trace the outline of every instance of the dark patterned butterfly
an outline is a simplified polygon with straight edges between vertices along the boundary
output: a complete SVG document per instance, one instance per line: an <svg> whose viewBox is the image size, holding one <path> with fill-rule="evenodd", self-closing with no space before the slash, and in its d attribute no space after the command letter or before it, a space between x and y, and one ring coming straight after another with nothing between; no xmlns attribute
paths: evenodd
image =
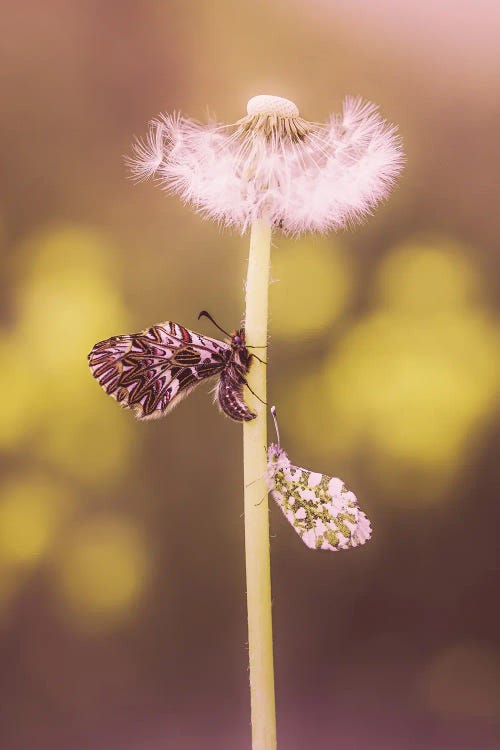
<svg viewBox="0 0 500 750"><path fill-rule="evenodd" d="M206 316L224 333L231 337L229 342L217 340L192 331L174 322L164 322L135 334L115 336L96 344L88 356L91 372L108 395L112 396L122 407L133 409L137 418L142 420L159 418L167 414L203 380L220 375L215 394L220 406L227 416L236 421L250 421L256 416L243 401L243 388L247 383L246 378L253 356L246 347L244 328L228 335L205 310L198 317Z"/></svg>

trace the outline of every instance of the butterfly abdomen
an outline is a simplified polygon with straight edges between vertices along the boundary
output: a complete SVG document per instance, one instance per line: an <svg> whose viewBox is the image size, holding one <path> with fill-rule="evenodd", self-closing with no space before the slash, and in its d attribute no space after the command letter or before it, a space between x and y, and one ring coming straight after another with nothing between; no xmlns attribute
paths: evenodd
<svg viewBox="0 0 500 750"><path fill-rule="evenodd" d="M221 408L227 416L236 421L250 421L257 417L255 413L251 411L244 401L243 394L243 387L245 383L244 377L236 370L227 367L221 375L217 390L218 401Z"/></svg>

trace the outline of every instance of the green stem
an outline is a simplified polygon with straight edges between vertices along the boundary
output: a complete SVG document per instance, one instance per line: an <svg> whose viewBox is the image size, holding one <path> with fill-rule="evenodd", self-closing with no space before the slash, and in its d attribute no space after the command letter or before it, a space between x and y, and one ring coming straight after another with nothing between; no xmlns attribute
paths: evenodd
<svg viewBox="0 0 500 750"><path fill-rule="evenodd" d="M244 484L245 538L248 626L252 732L252 750L276 750L276 732L272 629L268 502L265 475L267 463L267 407L246 390L246 399L257 415L256 419L244 423ZM267 343L268 298L271 234L271 226L265 220L258 220L252 224L246 290L246 310L245 323L246 341L249 346L264 347ZM265 402L266 398L266 366L254 358L248 376L248 382L251 389ZM261 349L257 354L266 361L266 349Z"/></svg>

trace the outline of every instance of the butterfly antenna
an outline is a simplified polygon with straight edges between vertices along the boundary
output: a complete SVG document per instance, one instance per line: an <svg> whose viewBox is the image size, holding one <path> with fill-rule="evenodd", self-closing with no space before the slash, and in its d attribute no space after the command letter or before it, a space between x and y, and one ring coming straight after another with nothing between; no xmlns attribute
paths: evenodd
<svg viewBox="0 0 500 750"><path fill-rule="evenodd" d="M220 326L218 324L210 314L206 310L202 310L199 314L198 317L198 321L201 317L205 317L209 319L215 326L217 328L226 335L230 337L232 335L226 331Z"/></svg>
<svg viewBox="0 0 500 750"><path fill-rule="evenodd" d="M274 423L278 441L278 448L280 448L280 437L277 419L276 409L277 408L273 405L270 410L273 418Z"/></svg>

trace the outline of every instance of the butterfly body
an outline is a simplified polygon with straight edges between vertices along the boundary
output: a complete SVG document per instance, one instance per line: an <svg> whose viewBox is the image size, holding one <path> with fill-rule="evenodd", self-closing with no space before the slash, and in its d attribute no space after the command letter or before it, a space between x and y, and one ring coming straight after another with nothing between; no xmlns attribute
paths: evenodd
<svg viewBox="0 0 500 750"><path fill-rule="evenodd" d="M322 474L309 471L291 464L287 454L279 445L271 444L268 449L267 485L273 497L281 508L284 515L309 548L336 551L351 548L365 543L371 537L371 525L365 514L359 509L356 496L346 488L342 480Z"/></svg>
<svg viewBox="0 0 500 750"><path fill-rule="evenodd" d="M252 356L246 347L244 329L232 333L229 343L196 333L175 322L164 322L135 334L115 336L96 344L88 356L90 370L108 395L112 396L122 407L133 409L138 419L144 420L158 418L167 414L203 380L220 375L217 393L220 408L231 418L237 421L249 421L256 416L246 405L243 398L243 391Z"/></svg>

